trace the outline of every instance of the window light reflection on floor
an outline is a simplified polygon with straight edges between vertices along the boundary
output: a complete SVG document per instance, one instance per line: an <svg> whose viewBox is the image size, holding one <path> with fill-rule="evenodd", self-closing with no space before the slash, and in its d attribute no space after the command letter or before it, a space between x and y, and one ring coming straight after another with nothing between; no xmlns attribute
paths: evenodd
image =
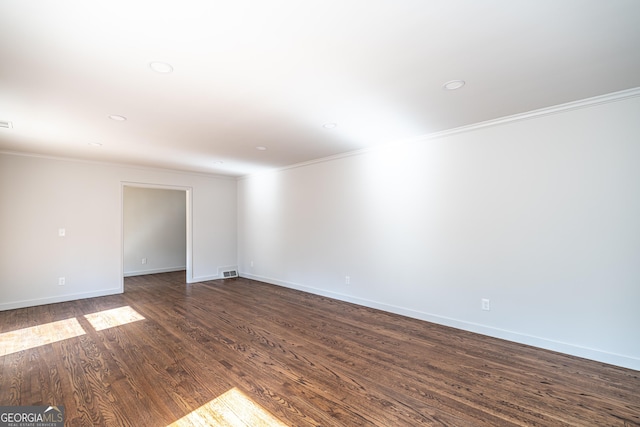
<svg viewBox="0 0 640 427"><path fill-rule="evenodd" d="M107 310L85 315L85 319L91 324L96 331L99 331L113 327L119 326L141 320L144 320L145 318L129 306L124 306L115 309Z"/></svg>
<svg viewBox="0 0 640 427"><path fill-rule="evenodd" d="M85 331L76 318L70 318L64 320L56 321L4 333L0 333L0 357L41 346L84 335ZM129 306L124 306L117 308L85 315L86 319L97 332L109 328L126 324L146 319Z"/></svg>
<svg viewBox="0 0 640 427"><path fill-rule="evenodd" d="M226 392L166 427L220 426L240 426L244 427L248 426L257 427L286 427L286 424L284 424L235 387Z"/></svg>
<svg viewBox="0 0 640 427"><path fill-rule="evenodd" d="M10 354L52 343L75 337L86 334L84 330L75 317L67 319L12 331L0 334L0 357Z"/></svg>

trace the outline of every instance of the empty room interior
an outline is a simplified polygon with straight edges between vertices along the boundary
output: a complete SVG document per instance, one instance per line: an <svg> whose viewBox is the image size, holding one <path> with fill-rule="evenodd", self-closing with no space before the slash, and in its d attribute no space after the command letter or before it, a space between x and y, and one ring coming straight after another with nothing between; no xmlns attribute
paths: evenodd
<svg viewBox="0 0 640 427"><path fill-rule="evenodd" d="M0 4L0 396L1 426L9 412L28 407L56 408L68 426L640 426L640 3L636 0L421 0L108 2L4 0Z"/></svg>

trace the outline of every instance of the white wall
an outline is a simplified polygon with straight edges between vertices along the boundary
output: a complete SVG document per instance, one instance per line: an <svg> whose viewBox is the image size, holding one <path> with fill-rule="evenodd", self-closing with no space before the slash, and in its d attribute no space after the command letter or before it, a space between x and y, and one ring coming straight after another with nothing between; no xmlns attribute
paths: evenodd
<svg viewBox="0 0 640 427"><path fill-rule="evenodd" d="M184 270L186 269L186 191L127 186L123 190L124 272L125 277L130 276Z"/></svg>
<svg viewBox="0 0 640 427"><path fill-rule="evenodd" d="M242 179L238 183L239 263L241 275L486 334L640 370L640 97L630 98L451 134L429 140L337 158ZM490 298L491 311L481 311L481 298Z"/></svg>
<svg viewBox="0 0 640 427"><path fill-rule="evenodd" d="M32 157L0 153L0 310L123 292L122 189L123 183L136 183L183 187L191 190L192 260L191 282L217 278L219 266L236 265L236 180L195 174L92 163ZM66 238L58 237L58 230L63 226L66 230ZM66 277L65 286L58 286L58 277Z"/></svg>

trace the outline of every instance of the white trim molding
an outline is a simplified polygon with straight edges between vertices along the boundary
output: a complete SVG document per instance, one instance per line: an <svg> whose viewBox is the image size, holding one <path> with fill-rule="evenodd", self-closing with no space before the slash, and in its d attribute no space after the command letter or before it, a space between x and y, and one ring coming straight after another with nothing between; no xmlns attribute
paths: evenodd
<svg viewBox="0 0 640 427"><path fill-rule="evenodd" d="M553 115L589 107L620 101L640 96L640 87L625 90L561 104L503 117L454 128L397 141L392 141L372 147L347 152L269 170L238 177L237 181L260 175L302 167L348 157L361 155L387 148L391 145L419 143L489 127L498 126L545 116Z"/></svg>
<svg viewBox="0 0 640 427"><path fill-rule="evenodd" d="M173 271L186 270L186 282L191 283L194 281L193 276L193 223L192 214L193 210L192 203L192 198L193 188L189 186L163 185L164 184L145 183L121 181L120 210L120 225L121 233L120 240L121 256L120 263L121 277L140 275L133 273L125 273L124 268L124 255L125 251L124 246L124 187L130 187L184 191L186 194L186 266L166 271ZM142 274L153 274L151 273L139 273ZM159 273L163 271L153 271Z"/></svg>
<svg viewBox="0 0 640 427"><path fill-rule="evenodd" d="M32 299L0 304L0 311L10 310L50 304L65 302L111 295L122 294L123 292L122 287L92 292L68 294L44 298Z"/></svg>
<svg viewBox="0 0 640 427"><path fill-rule="evenodd" d="M315 288L299 284L251 274L242 272L240 276L246 278L326 297L416 319L508 341L532 346L543 349L600 362L640 371L640 359L625 355L616 354L604 351L551 340L544 338L459 320L401 307Z"/></svg>

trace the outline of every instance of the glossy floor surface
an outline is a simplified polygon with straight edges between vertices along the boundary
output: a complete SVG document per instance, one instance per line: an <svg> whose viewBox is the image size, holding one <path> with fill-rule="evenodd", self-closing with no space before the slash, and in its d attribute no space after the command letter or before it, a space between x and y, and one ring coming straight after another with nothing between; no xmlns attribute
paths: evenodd
<svg viewBox="0 0 640 427"><path fill-rule="evenodd" d="M619 426L640 425L640 372L520 345L246 279L232 279L187 285L181 272L126 278L124 294L0 312L0 405L64 405L68 426L311 426Z"/></svg>

